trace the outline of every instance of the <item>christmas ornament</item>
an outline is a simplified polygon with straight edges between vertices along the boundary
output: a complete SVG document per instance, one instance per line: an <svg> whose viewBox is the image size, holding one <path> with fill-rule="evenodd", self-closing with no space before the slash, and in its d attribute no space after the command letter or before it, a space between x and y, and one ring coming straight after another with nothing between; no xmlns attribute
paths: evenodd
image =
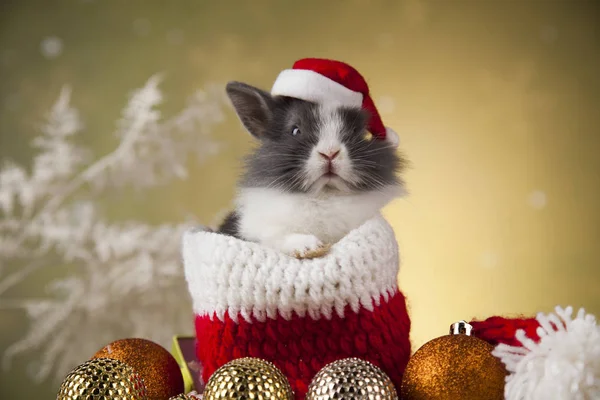
<svg viewBox="0 0 600 400"><path fill-rule="evenodd" d="M555 307L555 314L538 314L536 319L539 325L535 339L531 337L523 330L518 330L515 335L515 340L520 344L515 346L502 343L497 346L493 352L506 366L510 374L506 380L505 395L506 400L577 400L600 399L600 328L594 316L586 313L582 308L573 319L573 308Z"/></svg>
<svg viewBox="0 0 600 400"><path fill-rule="evenodd" d="M411 353L409 334L410 322L403 293L398 289L397 278L400 262L394 231L383 217L376 216L331 246L328 254L318 258L298 260L259 244L200 230L189 231L183 237L183 253L185 273L194 307L197 344L196 355L203 368L202 377L206 382L219 367L236 358L252 356L274 362L289 380L297 400L303 400L312 378L330 361L351 357L357 357L374 363L388 376L399 391L403 372Z"/></svg>
<svg viewBox="0 0 600 400"><path fill-rule="evenodd" d="M179 365L172 355L165 349L159 345L151 341L143 339L132 338L126 339L118 340L109 344L95 354L92 358L109 358L119 360L132 367L143 379L150 399L157 400L167 400L172 396L177 395L184 392L184 388L183 379Z"/></svg>
<svg viewBox="0 0 600 400"><path fill-rule="evenodd" d="M493 346L482 340L471 336L472 326L463 321L452 325L451 334L437 338L423 345L411 358L405 371L401 391L401 399L406 400L454 400L458 399L481 400L503 400L504 384L506 371L500 360L492 355Z"/></svg>
<svg viewBox="0 0 600 400"><path fill-rule="evenodd" d="M374 365L366 361L356 358L348 358L333 362L325 366L315 377L310 385L306 396L306 400L326 400L341 399L364 400L370 399L387 400L393 400L398 398L395 388L390 378L382 371Z"/></svg>
<svg viewBox="0 0 600 400"><path fill-rule="evenodd" d="M260 359L247 357L234 360L226 364L215 372L207 383L203 395L203 400L215 400L219 399L228 400L241 400L250 399L273 400L289 400L293 399L293 395L292 390L288 381L281 371L271 363Z"/></svg>
<svg viewBox="0 0 600 400"><path fill-rule="evenodd" d="M368 130L375 139L382 140L393 146L397 146L399 142L398 136L390 127L385 127L378 111L370 95L368 84L358 71L349 65L339 61L315 58L305 58L295 62L292 68L282 71L275 80L271 91L271 95L281 95L300 99L320 104L335 104L350 107L360 107L366 110L370 116Z"/></svg>
<svg viewBox="0 0 600 400"><path fill-rule="evenodd" d="M143 380L131 367L120 361L111 359L101 358L97 358L80 365L67 375L60 388L56 400L104 399L123 400L144 400L148 399L146 390Z"/></svg>
<svg viewBox="0 0 600 400"><path fill-rule="evenodd" d="M192 391L186 394L183 393L176 396L170 398L169 400L200 400L202 399L202 395L198 394L196 391Z"/></svg>

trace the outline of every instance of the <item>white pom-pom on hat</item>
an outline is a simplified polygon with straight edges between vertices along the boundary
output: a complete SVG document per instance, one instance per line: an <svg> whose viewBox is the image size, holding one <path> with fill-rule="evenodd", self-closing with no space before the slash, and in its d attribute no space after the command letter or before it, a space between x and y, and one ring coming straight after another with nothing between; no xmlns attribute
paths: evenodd
<svg viewBox="0 0 600 400"><path fill-rule="evenodd" d="M386 134L385 138L386 142L390 143L393 147L398 147L400 141L399 136L395 131L388 127L385 128Z"/></svg>
<svg viewBox="0 0 600 400"><path fill-rule="evenodd" d="M584 309L580 309L573 320L573 308L569 306L565 309L556 306L554 314L538 314L536 318L540 325L536 332L541 339L537 342L528 338L523 330L518 330L515 336L523 347L499 344L492 353L503 361L510 375L506 378L505 396L506 400L585 400L600 399L600 329L594 316L586 313Z"/></svg>

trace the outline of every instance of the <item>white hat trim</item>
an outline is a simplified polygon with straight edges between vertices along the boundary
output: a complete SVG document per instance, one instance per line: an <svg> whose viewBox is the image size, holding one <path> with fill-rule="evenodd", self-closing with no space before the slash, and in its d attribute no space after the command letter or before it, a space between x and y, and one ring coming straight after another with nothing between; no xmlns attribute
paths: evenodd
<svg viewBox="0 0 600 400"><path fill-rule="evenodd" d="M271 95L278 95L296 98L317 103L330 103L350 107L362 107L363 97L362 93L353 91L333 80L311 70L289 69L281 72L275 81L271 91Z"/></svg>

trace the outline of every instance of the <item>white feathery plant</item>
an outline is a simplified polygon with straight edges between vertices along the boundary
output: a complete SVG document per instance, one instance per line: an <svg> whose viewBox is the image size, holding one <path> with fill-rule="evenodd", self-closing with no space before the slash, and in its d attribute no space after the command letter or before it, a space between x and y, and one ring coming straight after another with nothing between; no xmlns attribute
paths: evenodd
<svg viewBox="0 0 600 400"><path fill-rule="evenodd" d="M74 144L73 138L85 128L79 113L70 103L71 90L64 87L32 145L39 151L33 160L30 172L13 162L5 162L0 168L0 308L23 309L29 317L30 326L23 338L6 349L3 356L4 367L9 368L12 357L25 352L39 352L31 366L32 378L40 382L52 374L60 380L69 371L119 335L147 338L168 347L173 334L190 331L190 306L180 260L180 237L189 224L185 221L152 225L138 220L110 221L102 214L99 201L121 187L148 189L187 177L188 156L195 152L201 162L221 149L210 135L215 125L223 121L226 99L222 86L209 85L192 96L183 110L164 120L157 107L162 103L159 75L150 78L143 86L132 93L123 111L116 130L118 144L114 150L100 158L93 158L89 150ZM51 275L57 278L47 282L46 291L36 298L6 298L6 291L36 276L39 280ZM61 275L67 266L70 272Z"/></svg>

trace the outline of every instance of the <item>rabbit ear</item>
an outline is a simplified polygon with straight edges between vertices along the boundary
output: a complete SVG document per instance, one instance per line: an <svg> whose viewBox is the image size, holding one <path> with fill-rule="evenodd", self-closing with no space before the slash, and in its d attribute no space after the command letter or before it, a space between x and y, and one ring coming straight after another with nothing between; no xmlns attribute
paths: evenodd
<svg viewBox="0 0 600 400"><path fill-rule="evenodd" d="M226 90L228 96L231 101L238 116L245 128L254 136L260 139L263 138L268 125L272 117L272 113L274 105L273 99L270 93L244 83L235 81L227 83Z"/></svg>

